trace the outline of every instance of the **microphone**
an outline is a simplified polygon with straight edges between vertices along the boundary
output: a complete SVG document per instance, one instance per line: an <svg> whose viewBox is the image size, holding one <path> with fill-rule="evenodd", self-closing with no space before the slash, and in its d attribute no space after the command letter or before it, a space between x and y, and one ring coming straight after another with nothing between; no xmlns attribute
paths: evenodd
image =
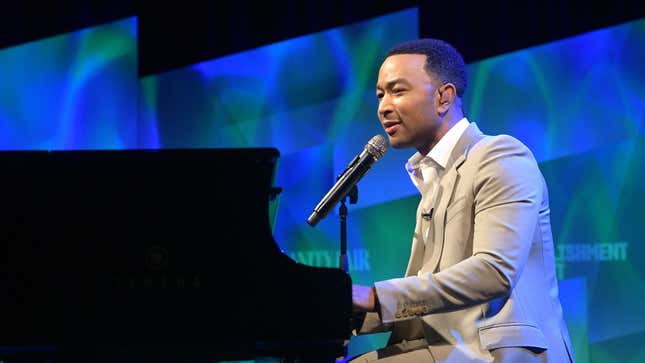
<svg viewBox="0 0 645 363"><path fill-rule="evenodd" d="M381 158L387 149L387 144L384 138L380 135L376 135L367 143L363 151L351 161L348 166L339 177L334 185L322 199L314 209L313 213L307 218L307 223L313 227L321 220L326 217L336 204L348 194L353 186L359 181L370 168L374 162Z"/></svg>
<svg viewBox="0 0 645 363"><path fill-rule="evenodd" d="M424 220L430 221L432 218L434 208L431 208L429 212L423 213L421 215Z"/></svg>

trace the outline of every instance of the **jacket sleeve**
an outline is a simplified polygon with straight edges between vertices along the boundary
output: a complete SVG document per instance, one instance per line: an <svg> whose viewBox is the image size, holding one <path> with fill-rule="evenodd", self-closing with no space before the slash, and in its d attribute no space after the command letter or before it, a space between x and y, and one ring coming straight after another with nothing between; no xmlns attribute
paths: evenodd
<svg viewBox="0 0 645 363"><path fill-rule="evenodd" d="M473 248L471 256L439 272L382 281L375 284L381 307L381 316L384 323L408 319L414 316L458 310L487 302L507 294L517 281L527 261L537 222L543 181L535 159L527 148L513 137L503 135L482 140L471 151L466 162L475 162L475 174L471 179L474 204ZM444 241L447 247L452 241Z"/></svg>
<svg viewBox="0 0 645 363"><path fill-rule="evenodd" d="M392 326L391 324L384 324L381 320L377 313L369 312L364 315L357 325L353 331L353 335L369 334L374 333L386 332L391 330Z"/></svg>

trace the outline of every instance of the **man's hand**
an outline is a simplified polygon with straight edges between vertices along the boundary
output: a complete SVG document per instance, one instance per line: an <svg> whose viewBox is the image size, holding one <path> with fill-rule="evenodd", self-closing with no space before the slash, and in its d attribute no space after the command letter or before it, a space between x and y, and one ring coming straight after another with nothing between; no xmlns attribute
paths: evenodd
<svg viewBox="0 0 645 363"><path fill-rule="evenodd" d="M376 297L373 288L368 286L358 285L352 285L353 310L356 312L374 312L376 309Z"/></svg>

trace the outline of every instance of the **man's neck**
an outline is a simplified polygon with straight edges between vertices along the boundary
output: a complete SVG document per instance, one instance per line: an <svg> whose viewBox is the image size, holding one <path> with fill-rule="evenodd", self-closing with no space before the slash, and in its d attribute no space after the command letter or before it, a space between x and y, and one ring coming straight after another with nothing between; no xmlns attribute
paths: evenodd
<svg viewBox="0 0 645 363"><path fill-rule="evenodd" d="M449 130L464 117L462 112L450 112L445 115L435 134L435 136L430 144L426 147L417 150L421 155L427 155Z"/></svg>

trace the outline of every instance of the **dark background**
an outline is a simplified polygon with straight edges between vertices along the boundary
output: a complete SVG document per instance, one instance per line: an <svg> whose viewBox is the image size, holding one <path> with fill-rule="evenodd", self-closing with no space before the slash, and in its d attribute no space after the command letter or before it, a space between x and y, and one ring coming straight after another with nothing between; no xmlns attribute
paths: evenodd
<svg viewBox="0 0 645 363"><path fill-rule="evenodd" d="M139 49L139 75L144 76L310 33L324 30L411 7L419 7L420 36L444 39L456 46L470 62L608 26L618 24L645 16L645 1L540 0L443 1L415 0L382 1L296 0L263 1L241 0L218 1L102 0L61 0L57 1L33 0L9 0L0 4L0 48L7 47L131 16L138 15Z"/></svg>

